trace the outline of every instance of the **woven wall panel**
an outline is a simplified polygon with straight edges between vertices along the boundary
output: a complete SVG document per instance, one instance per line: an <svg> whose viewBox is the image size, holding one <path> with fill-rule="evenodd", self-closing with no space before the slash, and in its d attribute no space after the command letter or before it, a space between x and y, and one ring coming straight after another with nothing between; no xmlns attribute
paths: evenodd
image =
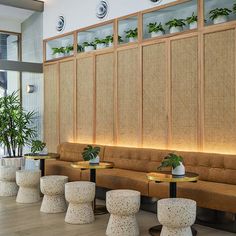
<svg viewBox="0 0 236 236"><path fill-rule="evenodd" d="M114 54L112 53L101 55L96 57L96 143L103 144L113 144L114 112L114 92L113 88L114 84L113 80L114 70L114 64L113 66L114 58Z"/></svg>
<svg viewBox="0 0 236 236"><path fill-rule="evenodd" d="M172 41L171 46L171 82L172 92L171 105L172 115L171 128L172 132L171 137L171 148L175 149L188 150L197 150L197 138L198 96L198 82L197 84L198 76L198 42L197 37L188 38Z"/></svg>
<svg viewBox="0 0 236 236"><path fill-rule="evenodd" d="M58 111L57 107L58 97L57 85L58 79L58 65L56 64L51 64L53 65L48 65L44 66L44 120L44 141L46 142L47 146L49 152L56 152L57 150L57 146L59 143L58 125Z"/></svg>
<svg viewBox="0 0 236 236"><path fill-rule="evenodd" d="M143 146L146 147L167 148L167 106L166 97L167 75L167 66L166 43L160 43L153 45L143 47Z"/></svg>
<svg viewBox="0 0 236 236"><path fill-rule="evenodd" d="M235 30L227 30L221 32L213 33L205 35L204 42L205 40L205 83L204 88L205 98L204 111L205 115L204 118L204 151L209 151L229 153L236 153L236 115L235 92Z"/></svg>
<svg viewBox="0 0 236 236"><path fill-rule="evenodd" d="M60 97L59 99L60 103L60 109L59 107L60 113L60 143L67 142L73 142L74 140L74 129L73 124L74 124L73 120L74 108L73 110L74 91L73 93L74 87L74 75L73 77L74 69L74 61L65 61L67 62L62 62L59 64L60 72L60 87L59 85Z"/></svg>
<svg viewBox="0 0 236 236"><path fill-rule="evenodd" d="M137 48L133 49L123 50L118 53L118 141L118 145L131 146L138 146L139 130L139 113L140 105L139 101L140 97L138 86L139 75L138 70L139 72L139 64L138 57L139 52Z"/></svg>
<svg viewBox="0 0 236 236"><path fill-rule="evenodd" d="M77 59L77 123L77 142L86 143L92 143L93 141L94 113L94 68L93 70L94 64L92 56L87 58Z"/></svg>

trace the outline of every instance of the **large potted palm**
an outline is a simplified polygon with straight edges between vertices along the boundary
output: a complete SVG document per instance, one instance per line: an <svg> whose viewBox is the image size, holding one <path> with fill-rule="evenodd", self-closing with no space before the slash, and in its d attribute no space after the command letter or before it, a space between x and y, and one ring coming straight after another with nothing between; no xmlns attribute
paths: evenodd
<svg viewBox="0 0 236 236"><path fill-rule="evenodd" d="M3 157L1 161L2 165L8 165L6 166L12 165L20 168L23 160L22 156L23 154L23 147L31 144L32 139L35 137L36 133L35 129L33 127L33 119L35 115L35 111L27 112L22 108L20 98L15 91L11 94L0 98L0 145L6 147L7 156Z"/></svg>

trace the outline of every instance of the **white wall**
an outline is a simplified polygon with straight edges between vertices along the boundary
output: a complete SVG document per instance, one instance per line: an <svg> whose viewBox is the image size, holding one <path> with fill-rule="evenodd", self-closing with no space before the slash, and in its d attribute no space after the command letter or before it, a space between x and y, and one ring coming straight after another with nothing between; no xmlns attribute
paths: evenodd
<svg viewBox="0 0 236 236"><path fill-rule="evenodd" d="M17 21L1 18L0 19L0 30L5 31L15 32L20 33L21 31L21 23Z"/></svg>
<svg viewBox="0 0 236 236"><path fill-rule="evenodd" d="M57 16L61 14L65 15L66 21L66 25L65 29L63 33L69 32L74 30L95 24L101 22L101 21L96 18L96 7L99 0L45 0L44 20L43 25L43 37L44 39L58 35L56 28ZM109 10L108 15L104 21L116 18L122 16L137 12L155 6L150 0L107 0L109 3ZM160 5L175 1L177 0L162 0Z"/></svg>

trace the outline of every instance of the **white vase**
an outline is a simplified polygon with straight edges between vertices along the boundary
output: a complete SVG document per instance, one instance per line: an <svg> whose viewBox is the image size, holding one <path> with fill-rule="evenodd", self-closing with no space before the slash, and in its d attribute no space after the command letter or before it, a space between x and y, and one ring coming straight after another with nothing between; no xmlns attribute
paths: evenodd
<svg viewBox="0 0 236 236"><path fill-rule="evenodd" d="M189 25L189 29L192 30L190 29L195 29L199 26L198 25L197 21L193 21L195 22L191 22Z"/></svg>
<svg viewBox="0 0 236 236"><path fill-rule="evenodd" d="M56 53L55 55L55 59L56 58L64 57L64 53Z"/></svg>
<svg viewBox="0 0 236 236"><path fill-rule="evenodd" d="M226 16L219 16L213 20L213 23L216 24L224 23L228 21L228 17Z"/></svg>
<svg viewBox="0 0 236 236"><path fill-rule="evenodd" d="M183 29L183 27L181 26L175 26L177 27L174 26L170 28L170 33L172 34L173 33L177 33L182 31Z"/></svg>
<svg viewBox="0 0 236 236"><path fill-rule="evenodd" d="M181 161L180 165L173 169L172 170L172 175L179 176L184 176L185 174L185 168L182 162Z"/></svg>
<svg viewBox="0 0 236 236"><path fill-rule="evenodd" d="M104 43L100 43L96 45L96 49L102 49L106 48L106 44Z"/></svg>
<svg viewBox="0 0 236 236"><path fill-rule="evenodd" d="M1 158L1 166L11 166L15 167L19 169L24 166L24 158L22 157L17 157L13 158L9 157L5 157Z"/></svg>
<svg viewBox="0 0 236 236"><path fill-rule="evenodd" d="M85 46L84 49L85 52L89 52L94 50L94 46Z"/></svg>
<svg viewBox="0 0 236 236"><path fill-rule="evenodd" d="M131 37L129 38L129 42L133 43L131 42L136 42L137 41L137 37L133 38L135 37Z"/></svg>
<svg viewBox="0 0 236 236"><path fill-rule="evenodd" d="M99 164L100 160L100 158L97 154L96 158L91 159L89 162L91 164Z"/></svg>
<svg viewBox="0 0 236 236"><path fill-rule="evenodd" d="M113 47L113 42L109 42L108 46L111 47Z"/></svg>
<svg viewBox="0 0 236 236"><path fill-rule="evenodd" d="M153 37L151 38L160 36L164 35L163 31L160 31L160 30L156 32L151 32L151 37Z"/></svg>

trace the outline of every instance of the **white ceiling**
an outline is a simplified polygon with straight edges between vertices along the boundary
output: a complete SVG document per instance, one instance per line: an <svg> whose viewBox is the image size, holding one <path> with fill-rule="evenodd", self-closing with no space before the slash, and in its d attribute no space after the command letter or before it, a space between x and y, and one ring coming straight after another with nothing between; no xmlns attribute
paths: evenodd
<svg viewBox="0 0 236 236"><path fill-rule="evenodd" d="M34 13L33 12L33 11L17 8L3 5L2 5L0 3L0 19L4 19L12 21L15 21L17 23L21 23L25 20Z"/></svg>

